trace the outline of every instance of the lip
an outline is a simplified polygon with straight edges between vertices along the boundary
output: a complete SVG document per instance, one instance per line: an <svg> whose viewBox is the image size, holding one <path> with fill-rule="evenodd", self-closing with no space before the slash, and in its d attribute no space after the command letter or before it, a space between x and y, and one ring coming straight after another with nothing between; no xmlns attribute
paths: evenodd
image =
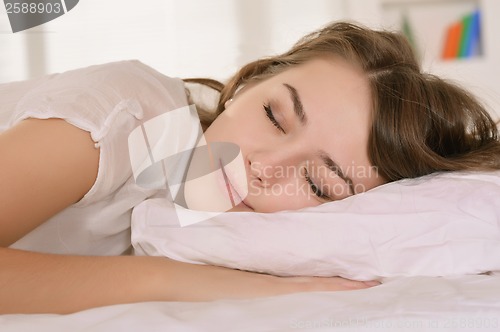
<svg viewBox="0 0 500 332"><path fill-rule="evenodd" d="M231 179L233 175L225 168L221 160L219 160L220 169L221 169L225 186L225 191L227 192L233 206L234 207L242 203L251 210L255 210L248 204L248 202L240 193L242 189L238 190L237 186L234 185L235 181Z"/></svg>

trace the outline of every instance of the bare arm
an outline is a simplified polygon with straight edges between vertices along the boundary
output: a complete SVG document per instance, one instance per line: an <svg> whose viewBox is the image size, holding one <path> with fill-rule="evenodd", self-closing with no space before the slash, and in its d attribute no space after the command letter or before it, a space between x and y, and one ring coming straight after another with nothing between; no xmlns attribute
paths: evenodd
<svg viewBox="0 0 500 332"><path fill-rule="evenodd" d="M97 175L99 152L94 146L89 133L79 129L60 119L39 120L35 119L29 119L0 134L0 247L10 245L53 215L79 200L92 186Z"/></svg>
<svg viewBox="0 0 500 332"><path fill-rule="evenodd" d="M4 248L0 249L0 314L13 313L69 313L89 308L114 304L148 301L206 301L224 298L250 298L308 291L328 291L349 290L367 288L373 284L347 280L340 278L315 278L299 277L283 278L212 266L187 264L159 257L146 257L130 256L108 257L70 256L42 254Z"/></svg>
<svg viewBox="0 0 500 332"><path fill-rule="evenodd" d="M368 284L337 278L281 278L218 267L186 264L159 257L95 257L52 255L2 248L12 243L54 214L77 201L91 188L97 173L99 151L95 149L89 134L61 120L27 120L0 135L0 313L39 313L44 312L67 313L98 306L145 301L200 301L224 298L246 298L315 290L339 290L365 288Z"/></svg>

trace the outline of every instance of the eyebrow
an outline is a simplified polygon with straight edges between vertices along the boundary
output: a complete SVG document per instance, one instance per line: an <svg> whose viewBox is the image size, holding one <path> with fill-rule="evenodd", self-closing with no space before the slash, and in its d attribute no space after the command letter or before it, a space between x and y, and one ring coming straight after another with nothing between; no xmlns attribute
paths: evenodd
<svg viewBox="0 0 500 332"><path fill-rule="evenodd" d="M344 174L340 167L325 151L320 151L320 157L323 161L327 167L327 168L333 172L347 184L352 195L356 194L354 193L354 187L352 179Z"/></svg>
<svg viewBox="0 0 500 332"><path fill-rule="evenodd" d="M338 164L324 151L320 150L320 157L329 170L333 172L347 184L352 195L355 195L353 182L351 178L345 175ZM307 117L302 102L298 93L297 89L286 83L282 84L288 89L294 108L294 113L298 118L300 123L304 126L307 122Z"/></svg>
<svg viewBox="0 0 500 332"><path fill-rule="evenodd" d="M299 95L297 90L292 86L286 83L282 84L288 89L294 108L294 112L295 114L298 118L301 124L304 125L307 123L307 117L305 112Z"/></svg>

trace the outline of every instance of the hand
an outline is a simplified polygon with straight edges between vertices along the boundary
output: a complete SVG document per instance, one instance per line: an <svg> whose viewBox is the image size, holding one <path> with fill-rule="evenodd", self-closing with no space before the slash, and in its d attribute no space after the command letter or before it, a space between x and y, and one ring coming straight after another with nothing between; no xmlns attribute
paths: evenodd
<svg viewBox="0 0 500 332"><path fill-rule="evenodd" d="M284 281L290 284L291 292L312 291L337 291L356 290L368 288L379 285L381 283L377 281L358 281L347 279L340 277L284 277Z"/></svg>

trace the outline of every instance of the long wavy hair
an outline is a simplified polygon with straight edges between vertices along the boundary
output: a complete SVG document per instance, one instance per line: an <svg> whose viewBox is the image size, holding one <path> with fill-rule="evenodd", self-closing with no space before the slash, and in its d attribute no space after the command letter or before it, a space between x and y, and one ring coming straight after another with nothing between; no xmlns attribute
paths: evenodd
<svg viewBox="0 0 500 332"><path fill-rule="evenodd" d="M224 105L235 93L242 86L264 80L291 67L296 66L316 57L339 56L361 67L369 79L373 104L372 124L368 145L368 152L371 163L377 167L380 176L389 181L416 177L440 171L481 170L500 170L500 145L498 127L489 114L476 98L458 85L422 71L417 58L406 38L399 33L374 30L348 22L335 22L302 38L288 52L254 61L244 66L225 84L207 79L188 79L184 81L206 84L220 92L220 96L215 112L200 114L203 126L207 127L224 109Z"/></svg>

